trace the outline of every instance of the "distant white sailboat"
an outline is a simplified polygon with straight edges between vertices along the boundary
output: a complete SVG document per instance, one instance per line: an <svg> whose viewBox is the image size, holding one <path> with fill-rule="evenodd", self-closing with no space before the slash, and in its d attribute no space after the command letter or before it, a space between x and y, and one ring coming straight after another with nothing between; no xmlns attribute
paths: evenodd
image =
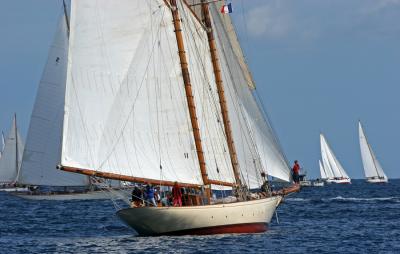
<svg viewBox="0 0 400 254"><path fill-rule="evenodd" d="M326 172L321 161L322 160L319 160L319 164L321 179L324 180L328 179Z"/></svg>
<svg viewBox="0 0 400 254"><path fill-rule="evenodd" d="M332 183L338 183L347 184L351 183L351 179L350 178L347 174L343 167L337 159L329 145L326 140L323 134L320 134L321 153L323 169L325 169L325 173L327 178L325 182Z"/></svg>
<svg viewBox="0 0 400 254"><path fill-rule="evenodd" d="M6 139L3 138L3 146L2 155L0 159L0 191L17 191L26 190L26 188L21 188L16 185L18 177L20 170L22 155L24 148L24 144L20 134L19 133L17 125L16 115L14 115L11 128Z"/></svg>
<svg viewBox="0 0 400 254"><path fill-rule="evenodd" d="M97 199L106 199L110 197L109 193L101 190L95 185L89 176L79 175L57 170L56 167L61 157L61 146L64 112L65 90L67 76L69 37L69 28L68 11L65 3L64 8L62 13L59 18L58 26L50 48L47 60L38 89L35 102L31 116L27 137L26 147L23 156L21 170L18 178L18 182L25 185L32 186L30 192L26 193L15 193L16 196L28 199L43 200ZM111 181L113 187L120 187L119 181Z"/></svg>
<svg viewBox="0 0 400 254"><path fill-rule="evenodd" d="M363 164L366 181L370 183L385 183L389 181L374 153L365 135L361 122L359 122L359 135L361 155Z"/></svg>

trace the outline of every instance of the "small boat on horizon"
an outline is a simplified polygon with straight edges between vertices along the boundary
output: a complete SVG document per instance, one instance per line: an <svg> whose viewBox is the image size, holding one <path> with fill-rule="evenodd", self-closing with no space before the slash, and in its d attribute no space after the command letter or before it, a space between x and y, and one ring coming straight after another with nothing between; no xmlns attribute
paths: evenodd
<svg viewBox="0 0 400 254"><path fill-rule="evenodd" d="M320 169L324 169L321 172L321 178L324 173L325 181L328 183L346 184L350 184L351 180L341 164L336 157L333 152L326 140L323 134L321 132L320 137L321 154L322 160L322 164L320 164Z"/></svg>
<svg viewBox="0 0 400 254"><path fill-rule="evenodd" d="M0 160L0 191L10 192L17 191L27 191L27 188L18 184L18 179L20 171L21 164L24 147L24 143L19 132L17 124L17 119L16 114L14 114L11 127L6 138L2 135L3 148L2 148Z"/></svg>
<svg viewBox="0 0 400 254"><path fill-rule="evenodd" d="M365 178L368 183L388 183L388 178L384 172L381 165L377 159L367 139L360 120L358 124L359 132L359 136L360 148Z"/></svg>

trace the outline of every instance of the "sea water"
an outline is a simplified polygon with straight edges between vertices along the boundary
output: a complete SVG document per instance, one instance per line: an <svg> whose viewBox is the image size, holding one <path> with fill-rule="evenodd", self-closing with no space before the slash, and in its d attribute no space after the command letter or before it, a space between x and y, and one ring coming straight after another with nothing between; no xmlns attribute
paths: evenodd
<svg viewBox="0 0 400 254"><path fill-rule="evenodd" d="M400 253L400 180L392 180L387 184L368 184L361 180L353 180L352 185L327 185L323 187L306 187L299 193L288 196L278 210L279 224L275 216L268 231L260 234L235 234L203 236L157 237L135 237L133 231L120 222L115 215L115 209L111 201L31 201L23 200L5 193L0 193L0 253L200 253Z"/></svg>

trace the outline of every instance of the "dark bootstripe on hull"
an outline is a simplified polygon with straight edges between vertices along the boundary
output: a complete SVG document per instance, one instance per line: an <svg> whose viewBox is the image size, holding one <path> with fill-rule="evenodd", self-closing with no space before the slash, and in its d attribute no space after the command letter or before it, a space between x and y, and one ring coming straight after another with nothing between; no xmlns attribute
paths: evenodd
<svg viewBox="0 0 400 254"><path fill-rule="evenodd" d="M228 225L208 227L192 229L183 230L163 233L157 234L138 234L144 236L149 236L170 235L174 236L187 235L204 235L221 234L244 233L260 233L265 232L268 228L268 223L245 223L247 224L242 224Z"/></svg>

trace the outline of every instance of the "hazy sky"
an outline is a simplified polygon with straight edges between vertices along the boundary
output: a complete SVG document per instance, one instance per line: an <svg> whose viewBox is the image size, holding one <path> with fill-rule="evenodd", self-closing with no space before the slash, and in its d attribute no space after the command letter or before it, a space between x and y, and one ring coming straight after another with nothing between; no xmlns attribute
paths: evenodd
<svg viewBox="0 0 400 254"><path fill-rule="evenodd" d="M289 161L297 159L312 177L318 175L319 143L319 133L323 132L350 177L362 178L363 174L358 141L357 120L361 119L370 142L387 175L393 178L400 178L400 170L398 166L400 135L400 121L398 111L400 105L400 0L232 0L234 12L233 17L251 69L257 84L259 94L263 100ZM38 83L47 57L47 52L54 33L61 8L61 0L0 0L0 130L9 130L13 112L17 113L22 134L25 138Z"/></svg>

